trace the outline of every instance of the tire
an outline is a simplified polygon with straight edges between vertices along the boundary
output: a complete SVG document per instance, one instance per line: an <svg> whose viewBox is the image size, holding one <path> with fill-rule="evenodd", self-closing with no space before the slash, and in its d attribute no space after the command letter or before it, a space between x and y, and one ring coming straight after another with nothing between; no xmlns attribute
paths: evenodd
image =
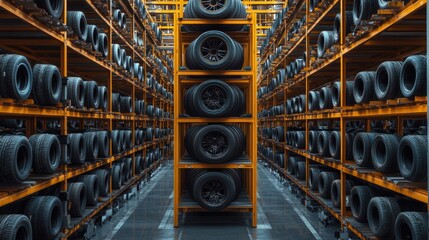
<svg viewBox="0 0 429 240"><path fill-rule="evenodd" d="M295 134L296 138L295 145L296 148L301 149L305 148L305 131L296 131Z"/></svg>
<svg viewBox="0 0 429 240"><path fill-rule="evenodd" d="M318 150L319 154L323 156L327 156L329 153L330 133L327 131L319 131L318 138L317 137L318 145Z"/></svg>
<svg viewBox="0 0 429 240"><path fill-rule="evenodd" d="M319 2L319 0L310 0L309 5L309 12L313 12L316 7L318 6ZM288 4L288 6L292 6L290 5Z"/></svg>
<svg viewBox="0 0 429 240"><path fill-rule="evenodd" d="M341 94L340 96L341 90L341 86L340 82L334 82L334 83L331 88L331 98L332 106L335 107L340 107L341 105ZM346 96L346 100L348 97L349 96ZM347 95L347 90L346 93ZM346 101L347 103L347 100Z"/></svg>
<svg viewBox="0 0 429 240"><path fill-rule="evenodd" d="M83 134L77 133L75 134L69 134L70 138L69 141L70 157L70 162L73 164L82 164L85 162L86 158L86 153L87 153L85 141Z"/></svg>
<svg viewBox="0 0 429 240"><path fill-rule="evenodd" d="M62 228L63 218L63 213L62 211L63 207L60 199L54 196L39 196L31 199L27 202L25 208L24 212L30 219L32 225L33 235L34 239L54 239L60 232Z"/></svg>
<svg viewBox="0 0 429 240"><path fill-rule="evenodd" d="M389 1L385 0L379 0L377 1L379 9L384 9L388 7L389 3Z"/></svg>
<svg viewBox="0 0 429 240"><path fill-rule="evenodd" d="M89 162L93 162L97 159L98 155L98 150L99 152L98 145L99 147L97 135L95 132L87 132L83 134L86 147L86 160Z"/></svg>
<svg viewBox="0 0 429 240"><path fill-rule="evenodd" d="M353 143L353 157L356 164L361 167L373 167L372 165L371 154L371 148L373 147L375 138L377 135L376 133L372 133L360 132L355 137Z"/></svg>
<svg viewBox="0 0 429 240"><path fill-rule="evenodd" d="M326 109L332 108L332 94L331 89L327 87L323 87L322 89L321 87L319 98L319 109L323 110Z"/></svg>
<svg viewBox="0 0 429 240"><path fill-rule="evenodd" d="M75 108L81 109L84 107L85 99L85 90L84 86L83 81L81 78L75 77L68 77L67 84L67 96L70 101L71 101L71 105L77 107Z"/></svg>
<svg viewBox="0 0 429 240"><path fill-rule="evenodd" d="M125 149L129 149L132 148L133 145L131 144L133 143L132 140L132 131L130 130L124 130L125 138Z"/></svg>
<svg viewBox="0 0 429 240"><path fill-rule="evenodd" d="M194 70L239 70L243 67L244 54L242 46L223 32L215 30L211 30L203 33L189 45L186 51L186 64L189 69ZM209 46L211 52L207 52Z"/></svg>
<svg viewBox="0 0 429 240"><path fill-rule="evenodd" d="M318 191L318 186L319 178L321 171L322 170L316 167L311 167L309 171L309 186L310 190L314 191Z"/></svg>
<svg viewBox="0 0 429 240"><path fill-rule="evenodd" d="M340 40L341 28L341 15L339 12L335 17L334 22L334 26L333 30L334 34L334 38L335 42L338 42ZM345 12L346 18L346 26L345 30L346 30L345 36L352 32L353 20L353 12L351 11L347 11Z"/></svg>
<svg viewBox="0 0 429 240"><path fill-rule="evenodd" d="M353 19L354 25L358 25L360 24L362 20L369 20L373 14L377 13L378 8L378 4L377 1L369 0L354 0L353 7Z"/></svg>
<svg viewBox="0 0 429 240"><path fill-rule="evenodd" d="M70 202L70 209L69 209L71 217L82 217L86 208L87 198L87 191L84 183L80 182L73 182L68 184L68 191Z"/></svg>
<svg viewBox="0 0 429 240"><path fill-rule="evenodd" d="M64 1L62 0L56 0L52 1L48 0L35 0L36 5L40 8L43 9L51 16L55 19L57 20L61 17L63 10L64 5Z"/></svg>
<svg viewBox="0 0 429 240"><path fill-rule="evenodd" d="M76 178L77 183L78 182L83 182L86 187L86 194L87 198L86 205L89 206L96 206L98 201L99 193L99 181L97 175L93 174L89 174L91 175L81 175Z"/></svg>
<svg viewBox="0 0 429 240"><path fill-rule="evenodd" d="M2 119L4 120L0 120L0 126L7 128L19 129L24 127L24 121L20 119Z"/></svg>
<svg viewBox="0 0 429 240"><path fill-rule="evenodd" d="M87 108L91 108L98 109L99 105L99 95L97 83L94 81L84 81L83 84L85 92L85 105Z"/></svg>
<svg viewBox="0 0 429 240"><path fill-rule="evenodd" d="M337 179L339 179L339 174L335 172L328 172L322 171L319 176L318 186L318 190L321 197L324 198L330 198L331 196L331 186L333 181Z"/></svg>
<svg viewBox="0 0 429 240"><path fill-rule="evenodd" d="M67 24L77 36L79 40L84 41L88 40L87 39L88 33L88 27L86 18L83 12L79 11L68 11L67 14Z"/></svg>
<svg viewBox="0 0 429 240"><path fill-rule="evenodd" d="M217 211L225 208L234 200L236 192L236 186L233 178L229 175L223 172L219 172L212 171L208 172L200 173L194 180L192 190L194 199L197 201L200 206L208 210L213 211ZM213 181L216 182L224 189L218 190L223 192L224 198L222 199L216 199L219 200L215 203L209 201L202 195L206 185ZM214 188L213 192L217 191Z"/></svg>
<svg viewBox="0 0 429 240"><path fill-rule="evenodd" d="M12 54L7 54L5 55L0 55L0 70L2 73L0 76L0 96L4 98L11 98L17 100L23 100L27 99L30 95L32 89L33 81L33 74L31 66L26 57L20 55Z"/></svg>
<svg viewBox="0 0 429 240"><path fill-rule="evenodd" d="M341 206L341 180L339 179L337 179L333 181L331 187L331 197L332 203L335 208L340 208ZM346 180L346 196L350 195L350 193L351 189L354 185L353 181L349 180Z"/></svg>
<svg viewBox="0 0 429 240"><path fill-rule="evenodd" d="M99 98L98 103L99 101L99 108L103 110L105 113L108 109L108 92L107 87L103 86L98 86L98 94Z"/></svg>
<svg viewBox="0 0 429 240"><path fill-rule="evenodd" d="M333 31L323 31L319 33L317 51L318 58L322 58L324 55L327 49L328 49L334 45L335 44L334 33Z"/></svg>
<svg viewBox="0 0 429 240"><path fill-rule="evenodd" d="M319 110L319 99L320 95L319 91L310 91L308 95L308 107L309 111Z"/></svg>
<svg viewBox="0 0 429 240"><path fill-rule="evenodd" d="M353 154L353 145L355 134L353 133L346 133L346 160L350 160L354 159Z"/></svg>
<svg viewBox="0 0 429 240"><path fill-rule="evenodd" d="M33 239L32 228L30 220L27 216L20 214L10 214L8 215L0 215L0 233L1 239L8 240L22 239L23 240L29 240Z"/></svg>
<svg viewBox="0 0 429 240"><path fill-rule="evenodd" d="M94 51L98 51L99 45L99 39L98 41L99 32L97 26L93 25L87 25L88 32L87 36L87 40L86 41L91 44L93 52Z"/></svg>
<svg viewBox="0 0 429 240"><path fill-rule="evenodd" d="M52 106L58 104L61 98L62 92L62 78L60 72L56 66L52 65L36 64L33 68L33 87L32 91L33 93L33 98L36 104L44 106Z"/></svg>
<svg viewBox="0 0 429 240"><path fill-rule="evenodd" d="M103 33L99 33L98 38L98 46L97 51L101 53L103 57L107 58L107 57L109 53L108 43L108 39L107 34Z"/></svg>
<svg viewBox="0 0 429 240"><path fill-rule="evenodd" d="M60 143L56 135L49 134L37 134L30 137L29 140L31 146L33 158L33 162L32 166L34 171L37 173L53 174L57 170L60 165L61 161L61 150Z"/></svg>
<svg viewBox="0 0 429 240"><path fill-rule="evenodd" d="M100 197L107 197L109 193L110 187L110 174L108 170L106 169L98 169L93 173L97 176L99 189L98 191Z"/></svg>
<svg viewBox="0 0 429 240"><path fill-rule="evenodd" d="M426 155L428 150L427 144L428 146L427 135L407 135L401 139L397 153L398 164L401 175L408 180L413 181L423 182L427 180L427 159Z"/></svg>
<svg viewBox="0 0 429 240"><path fill-rule="evenodd" d="M123 177L123 183L127 182L132 177L133 173L133 162L132 158L123 158L122 161L123 165L124 163Z"/></svg>
<svg viewBox="0 0 429 240"><path fill-rule="evenodd" d="M309 132L308 149L310 153L314 153L318 152L318 132L316 131L311 131Z"/></svg>
<svg viewBox="0 0 429 240"><path fill-rule="evenodd" d="M105 158L109 157L109 150L110 144L109 137L107 131L98 131L100 132L96 132L97 137L98 149L98 158Z"/></svg>
<svg viewBox="0 0 429 240"><path fill-rule="evenodd" d="M120 109L122 113L131 113L133 112L132 105L132 100L130 96L121 96L120 99Z"/></svg>
<svg viewBox="0 0 429 240"><path fill-rule="evenodd" d="M374 84L374 90L375 94L379 100L385 100L394 98L399 96L400 89L399 85L401 73L401 69L403 65L403 62L397 61L386 61L379 65L377 69L376 78Z"/></svg>
<svg viewBox="0 0 429 240"><path fill-rule="evenodd" d="M362 72L359 72L356 76L353 85L353 93L354 101L358 104L362 103L366 103L370 101L375 99L374 84L376 76L376 72L366 71Z"/></svg>
<svg viewBox="0 0 429 240"><path fill-rule="evenodd" d="M115 112L121 112L121 97L119 93L112 93L112 111Z"/></svg>
<svg viewBox="0 0 429 240"><path fill-rule="evenodd" d="M332 158L337 159L341 158L340 157L341 148L340 147L340 132L338 131L332 131L329 137L329 152Z"/></svg>
<svg viewBox="0 0 429 240"><path fill-rule="evenodd" d="M373 196L371 189L367 186L354 186L351 190L350 200L352 213L353 217L359 222L363 222L363 223L367 222L367 212L368 206L370 201Z"/></svg>
<svg viewBox="0 0 429 240"><path fill-rule="evenodd" d="M376 236L380 238L387 239L391 239L394 233L391 228L394 226L396 217L400 212L400 208L395 198L391 197L375 197L370 200L368 206L367 213L368 223L370 228L372 232Z"/></svg>
<svg viewBox="0 0 429 240"><path fill-rule="evenodd" d="M295 166L296 172L296 178L299 180L305 180L306 176L306 165L305 161L299 161L297 162L296 163L296 168Z"/></svg>
<svg viewBox="0 0 429 240"><path fill-rule="evenodd" d="M398 240L413 239L428 239L428 216L427 212L401 212L396 218L394 230L396 239Z"/></svg>
<svg viewBox="0 0 429 240"><path fill-rule="evenodd" d="M136 155L135 157L134 164L135 174L137 175L141 174L142 166L142 156L140 155Z"/></svg>
<svg viewBox="0 0 429 240"><path fill-rule="evenodd" d="M112 51L113 57L112 55L114 63L116 63L118 66L122 66L123 62L122 64L121 51L121 49L119 44L112 44Z"/></svg>
<svg viewBox="0 0 429 240"><path fill-rule="evenodd" d="M6 182L12 182L16 183L21 182L28 178L30 174L32 166L33 158L31 146L27 138L23 136L15 135L4 135L0 137L0 175L2 179Z"/></svg>
<svg viewBox="0 0 429 240"><path fill-rule="evenodd" d="M426 85L427 87L426 78L426 65L427 61L426 56L422 55L413 55L415 56L410 56L405 60L401 70L400 77L400 84L399 82L401 92L404 97L409 98L416 96L426 96Z"/></svg>
<svg viewBox="0 0 429 240"><path fill-rule="evenodd" d="M376 136L371 152L372 164L376 170L381 172L388 173L393 173L398 171L397 151L399 143L399 137L393 134L381 134Z"/></svg>
<svg viewBox="0 0 429 240"><path fill-rule="evenodd" d="M119 163L121 164L114 164L112 168L112 188L116 190L116 189L120 189L120 188L122 184L122 180L123 178L122 173L123 163Z"/></svg>

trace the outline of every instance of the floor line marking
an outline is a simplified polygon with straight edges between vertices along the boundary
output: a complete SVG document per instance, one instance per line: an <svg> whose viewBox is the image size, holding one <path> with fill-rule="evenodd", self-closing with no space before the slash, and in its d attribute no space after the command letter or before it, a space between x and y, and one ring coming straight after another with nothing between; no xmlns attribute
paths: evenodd
<svg viewBox="0 0 429 240"><path fill-rule="evenodd" d="M268 230L272 229L272 227L268 220L262 207L260 203L260 201L258 201L257 214L258 223L257 225L257 229L264 229Z"/></svg>
<svg viewBox="0 0 429 240"><path fill-rule="evenodd" d="M149 185L147 189L142 189L144 192L141 197L132 208L130 208L126 214L124 216L118 223L112 231L111 234L104 240L111 240L125 223L139 205L139 203L145 199L158 183L166 173L169 166L167 166L164 168L155 175L154 179L153 179L149 182L150 186Z"/></svg>
<svg viewBox="0 0 429 240"><path fill-rule="evenodd" d="M158 229L173 229L173 225L170 226L169 221L173 214L174 214L173 207L173 201L170 201L170 203L160 223L158 227Z"/></svg>
<svg viewBox="0 0 429 240"><path fill-rule="evenodd" d="M267 176L269 180L272 184L278 191L283 197L290 205L300 218L309 230L317 240L323 240L323 238L319 235L315 229L301 211L301 210L296 207L294 202L287 196L273 179L274 178L269 177L264 169L260 166L258 166L259 169L267 175Z"/></svg>

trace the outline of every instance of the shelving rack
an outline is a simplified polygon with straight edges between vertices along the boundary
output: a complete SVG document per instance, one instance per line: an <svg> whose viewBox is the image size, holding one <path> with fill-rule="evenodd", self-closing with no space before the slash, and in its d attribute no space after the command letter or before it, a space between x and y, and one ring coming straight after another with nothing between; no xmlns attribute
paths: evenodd
<svg viewBox="0 0 429 240"><path fill-rule="evenodd" d="M134 141L135 128L150 126L154 128L173 128L172 118L158 118L128 113L112 112L112 93L117 92L128 95L135 99L141 99L168 112L173 113L173 101L164 98L143 82L137 80L112 63L112 43L118 43L130 53L135 62L140 62L144 67L144 73L152 73L168 91L173 92L173 82L157 66L152 56L159 57L172 75L173 71L164 58L168 53L157 49L161 44L150 27L150 20L140 18L134 1L122 0L113 1L90 0L81 1L71 0L64 0L63 14L59 22L53 21L47 13L37 8L33 1L21 0L0 0L0 14L4 23L0 28L0 48L6 52L24 55L33 63L43 63L57 65L64 79L71 76L78 76L86 80L94 80L99 84L107 86L109 97L107 112L91 109L76 110L64 102L52 107L35 106L33 100L17 101L9 99L0 99L0 118L24 118L26 127L25 133L28 137L37 131L40 122L43 130L46 130L46 122L52 120L60 121L60 136L68 135L68 121L77 120L82 128L89 121L95 122L97 126L110 132L118 126L127 126L132 129L132 141ZM44 176L31 174L27 182L10 186L0 186L0 207L4 207L11 203L24 199L50 187L59 186L62 192L67 192L67 184L72 178L98 168L109 168L122 157L134 157L138 152L145 159L147 149L156 146L172 145L172 134L165 137L155 139L116 155L112 154L112 147L110 147L110 157L79 166L68 165L63 162L56 174ZM85 13L90 24L96 24L108 37L109 54L107 58L103 58L80 43L71 35L71 31L67 26L66 14L67 10L79 10ZM170 150L164 157L147 168L140 174L136 174L133 167L133 176L121 189L113 190L110 186L108 198L100 198L97 207L87 208L83 218L72 218L64 224L60 238L66 239L91 218L95 216L106 206L111 206L113 201L125 191L144 178L172 155ZM130 23L126 30L120 29L112 19L112 7L119 8L125 12ZM133 40L133 32L139 30L144 43L143 47L139 47ZM62 146L64 161L67 147L63 141ZM151 46L151 55L145 51Z"/></svg>
<svg viewBox="0 0 429 240"><path fill-rule="evenodd" d="M257 70L256 59L256 14L248 14L248 19L224 19L220 20L194 19L183 19L183 12L177 11L174 18L174 44L175 48L174 57L174 130L175 147L174 152L174 226L179 227L179 212L204 211L200 206L189 197L183 184L186 170L194 168L231 168L243 170L243 193L223 211L231 211L248 212L252 214L252 226L256 227L257 222L256 215L257 201L256 197L257 177L257 155L256 142L257 138L256 97L256 74ZM240 43L244 50L244 66L248 66L247 70L223 70L219 71L185 70L185 54L187 46L200 34L192 32L181 32L181 26L190 24L237 24L249 26L249 31L237 32L227 32L230 37ZM203 124L205 123L222 123L238 125L245 132L246 142L245 155L231 162L223 164L208 164L199 162L189 158L184 146L184 137L189 127L196 124ZM229 84L234 84L244 91L246 102L246 112L252 117L210 118L184 117L181 113L185 113L184 108L183 97L186 89L210 77L222 76L222 80ZM179 6L184 6L181 0Z"/></svg>
<svg viewBox="0 0 429 240"><path fill-rule="evenodd" d="M277 142L259 135L257 140L265 146L272 147L274 152L278 150L284 151L285 163L281 166L259 153L259 157L295 184L308 196L315 200L340 221L342 227L347 228L362 239L375 239L367 225L356 222L351 216L350 210L346 208L346 179L355 179L378 187L393 194L404 196L420 204L428 205L428 192L425 184L396 180L394 176L356 167L352 159L346 159L346 123L352 120L364 120L367 131L370 130L371 120L386 119L396 120L397 134L403 136L403 121L406 119L427 118L427 97L416 97L412 99L397 98L385 101L375 101L365 104L346 106L346 81L352 80L359 71L375 70L379 63L390 60L401 60L405 57L418 53L426 55L426 0L416 0L405 3L401 1L392 1L387 9L379 10L371 19L355 29L354 33L345 35L345 18L341 16L341 33L339 42L329 49L324 58L318 60L315 48L319 33L333 26L334 18L338 12L345 17L345 11L352 11L353 0L328 0L318 5L313 12L309 13L310 0L294 0L283 22L272 36L267 47L259 57L259 66L263 65L269 55L274 53L275 48L282 45L283 49L278 58L273 61L266 72L260 67L258 74L258 87L267 86L269 82L277 73L277 69L284 68L293 60L302 56L305 50L307 55L305 68L292 79L288 80L258 100L258 112L280 104L285 104L287 99L303 94L307 96L310 90L324 86L339 80L341 84L341 107L325 110L309 111L306 96L305 113L288 114L266 117L258 119L258 128L267 127L283 126L286 133L290 127L301 126L305 131L306 140L305 149L297 149L282 142ZM309 124L324 120L331 124L335 121L339 122L341 137L341 155L340 160L322 157L307 151L308 145ZM335 169L340 172L341 188L341 209L334 208L331 203L310 190L308 186L309 167L316 164L322 165L330 169ZM289 152L306 158L306 181L300 181L290 174L287 161ZM307 20L297 34L288 40L289 30L297 20L305 15ZM414 32L409 37L406 33L410 31ZM305 4L308 8L301 8Z"/></svg>

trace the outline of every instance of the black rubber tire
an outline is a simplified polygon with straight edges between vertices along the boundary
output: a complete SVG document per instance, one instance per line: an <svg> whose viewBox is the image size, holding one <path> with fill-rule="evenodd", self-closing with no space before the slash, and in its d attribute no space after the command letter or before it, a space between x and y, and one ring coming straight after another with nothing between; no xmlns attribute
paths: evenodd
<svg viewBox="0 0 429 240"><path fill-rule="evenodd" d="M384 239L392 239L395 231L392 231L392 226L394 226L397 215L400 213L400 208L395 198L391 197L373 197L370 201L368 205L367 213L368 223L371 230L373 234L378 237Z"/></svg>
<svg viewBox="0 0 429 240"><path fill-rule="evenodd" d="M33 74L31 66L27 58L21 55L11 54L6 54L4 55L0 55L0 70L2 74L0 74L0 96L4 98L12 98L18 100L23 100L27 99L30 95L32 89L33 81Z"/></svg>
<svg viewBox="0 0 429 240"><path fill-rule="evenodd" d="M121 112L121 97L119 93L112 93L112 111L115 112Z"/></svg>
<svg viewBox="0 0 429 240"><path fill-rule="evenodd" d="M319 110L319 98L320 94L319 91L310 91L308 95L308 107L309 111Z"/></svg>
<svg viewBox="0 0 429 240"><path fill-rule="evenodd" d="M321 171L321 169L316 167L311 167L309 171L309 186L310 190L314 191L318 191L318 186L319 178Z"/></svg>
<svg viewBox="0 0 429 240"><path fill-rule="evenodd" d="M33 87L32 92L33 98L36 104L44 106L49 106L56 105L60 101L62 93L62 78L60 72L56 66L52 65L36 64L33 68Z"/></svg>
<svg viewBox="0 0 429 240"><path fill-rule="evenodd" d="M96 133L94 132L87 132L83 134L83 135L86 147L86 161L90 162L94 162L97 159L99 150L98 146L99 146L98 142L98 138Z"/></svg>
<svg viewBox="0 0 429 240"><path fill-rule="evenodd" d="M336 82L335 81L331 87L331 98L332 106L335 107L340 107L341 103L341 94L340 96L341 90L341 85L339 81ZM349 96L346 96L346 100L348 97ZM346 93L347 95L347 90ZM347 100L346 101L347 103Z"/></svg>
<svg viewBox="0 0 429 240"><path fill-rule="evenodd" d="M97 133L96 131L98 146L98 158L105 158L109 157L109 151L110 145L109 136L107 131L98 131Z"/></svg>
<svg viewBox="0 0 429 240"><path fill-rule="evenodd" d="M305 180L306 176L306 162L304 161L299 161L297 162L296 163L296 167L295 165L296 173L296 178L299 180Z"/></svg>
<svg viewBox="0 0 429 240"><path fill-rule="evenodd" d="M114 63L115 63L119 66L122 66L123 65L122 60L121 53L121 49L119 44L112 44L112 52L113 56L112 54L113 59L112 59Z"/></svg>
<svg viewBox="0 0 429 240"><path fill-rule="evenodd" d="M62 228L63 218L63 207L60 199L54 196L39 196L31 199L27 202L25 207L24 214L28 216L30 219L32 226L33 235L34 239L54 239L60 232Z"/></svg>
<svg viewBox="0 0 429 240"><path fill-rule="evenodd" d="M38 134L30 136L29 141L31 146L33 158L33 163L32 165L34 172L39 173L52 174L57 170L60 165L61 161L61 148L60 143L56 135L48 134Z"/></svg>
<svg viewBox="0 0 429 240"><path fill-rule="evenodd" d="M98 46L97 51L101 53L103 57L107 57L109 53L108 40L107 34L103 33L99 33L98 38Z"/></svg>
<svg viewBox="0 0 429 240"><path fill-rule="evenodd" d="M371 154L371 148L373 147L375 138L378 135L375 133L371 133L361 132L357 134L356 135L353 141L353 157L356 164L361 167L373 167L372 165Z"/></svg>
<svg viewBox="0 0 429 240"><path fill-rule="evenodd" d="M340 26L341 20L341 14L339 13L335 16L334 23L334 27L333 29L335 42L337 42L340 40L341 24ZM345 12L346 16L346 32L345 36L352 32L353 20L353 12L351 11L347 11Z"/></svg>
<svg viewBox="0 0 429 240"><path fill-rule="evenodd" d="M340 157L341 148L340 147L340 132L338 131L332 131L329 138L329 152L332 158L337 159L341 158Z"/></svg>
<svg viewBox="0 0 429 240"><path fill-rule="evenodd" d="M94 81L84 81L83 83L85 94L85 99L84 104L87 108L91 108L98 109L99 105L99 95L97 83Z"/></svg>
<svg viewBox="0 0 429 240"><path fill-rule="evenodd" d="M136 155L134 159L134 166L135 174L137 175L141 174L142 168L142 156L140 155Z"/></svg>
<svg viewBox="0 0 429 240"><path fill-rule="evenodd" d="M411 181L424 182L427 180L427 159L426 155L428 150L428 146L427 135L407 135L401 139L397 153L398 165L402 176Z"/></svg>
<svg viewBox="0 0 429 240"><path fill-rule="evenodd" d="M99 106L99 108L103 110L105 113L108 109L108 91L106 86L98 86Z"/></svg>
<svg viewBox="0 0 429 240"><path fill-rule="evenodd" d="M398 170L397 152L399 144L399 139L397 135L391 134L379 134L375 139L371 151L372 164L376 170L382 172L386 173L390 173L397 172Z"/></svg>
<svg viewBox="0 0 429 240"><path fill-rule="evenodd" d="M55 19L57 20L61 17L63 10L64 5L64 1L62 0L35 0L36 5L40 8L43 9L51 16Z"/></svg>
<svg viewBox="0 0 429 240"><path fill-rule="evenodd" d="M97 202L98 202L99 192L99 181L97 175L93 174L88 174L90 175L81 175L76 178L77 183L78 182L83 182L86 187L87 198L86 202L87 206L96 206Z"/></svg>
<svg viewBox="0 0 429 240"><path fill-rule="evenodd" d="M402 212L398 214L396 219L394 228L395 236L396 240L417 239L428 239L428 231L429 233L428 224L428 212Z"/></svg>
<svg viewBox="0 0 429 240"><path fill-rule="evenodd" d="M71 105L81 110L84 106L85 100L85 90L82 79L78 77L68 77L67 84L67 96L70 101L71 101Z"/></svg>
<svg viewBox="0 0 429 240"><path fill-rule="evenodd" d="M339 174L336 172L330 172L322 171L319 176L318 186L318 190L321 197L324 198L330 198L331 196L331 186L333 181L337 179L339 179Z"/></svg>
<svg viewBox="0 0 429 240"><path fill-rule="evenodd" d="M322 87L319 93L319 109L323 110L326 109L332 108L332 94L331 89L327 87Z"/></svg>
<svg viewBox="0 0 429 240"><path fill-rule="evenodd" d="M112 168L112 188L116 190L116 189L120 189L120 188L122 185L122 181L123 177L122 175L123 169L122 171L123 165L123 163L117 163L119 164L114 164Z"/></svg>
<svg viewBox="0 0 429 240"><path fill-rule="evenodd" d="M353 160L353 145L355 134L353 133L346 133L346 160Z"/></svg>
<svg viewBox="0 0 429 240"><path fill-rule="evenodd" d="M24 127L24 121L21 119L2 119L4 120L0 120L0 126L7 128L19 129Z"/></svg>
<svg viewBox="0 0 429 240"><path fill-rule="evenodd" d="M369 20L373 14L377 13L378 8L378 4L377 1L371 0L354 0L353 7L353 19L354 25L358 25L360 24L362 20Z"/></svg>
<svg viewBox="0 0 429 240"><path fill-rule="evenodd" d="M120 99L120 109L122 113L131 113L133 112L132 105L132 98L129 96L121 96Z"/></svg>
<svg viewBox="0 0 429 240"><path fill-rule="evenodd" d="M7 215L0 215L0 233L1 239L8 240L33 240L32 228L30 220L27 216L20 214L9 214Z"/></svg>
<svg viewBox="0 0 429 240"><path fill-rule="evenodd" d="M341 204L341 180L339 179L337 179L333 181L331 187L331 197L332 205L336 208L340 208ZM354 186L354 182L350 180L346 180L346 196L350 195L351 188Z"/></svg>
<svg viewBox="0 0 429 240"><path fill-rule="evenodd" d="M30 174L32 166L33 158L31 146L27 138L23 136L17 135L4 135L0 137L0 175L2 179L6 182L14 182L16 183L21 182L28 178Z"/></svg>
<svg viewBox="0 0 429 240"><path fill-rule="evenodd" d="M70 152L70 162L73 164L82 164L85 162L86 158L86 147L85 140L83 134L79 133L75 133L77 134L69 134L70 137L69 142L70 148L69 146Z"/></svg>
<svg viewBox="0 0 429 240"><path fill-rule="evenodd" d="M384 9L388 7L389 3L389 1L387 0L379 0L377 1L379 9Z"/></svg>
<svg viewBox="0 0 429 240"><path fill-rule="evenodd" d="M106 169L98 169L93 173L97 176L99 189L99 196L102 197L107 197L109 193L110 187L110 174L108 170Z"/></svg>
<svg viewBox="0 0 429 240"><path fill-rule="evenodd" d="M192 191L194 199L197 201L200 206L208 210L213 211L217 211L225 208L234 200L236 192L236 185L233 178L229 175L223 172L213 171L205 172L199 174L194 178ZM204 187L210 181L214 181L218 184L223 186L223 199L219 199L217 203L210 202L205 199L203 195Z"/></svg>
<svg viewBox="0 0 429 240"><path fill-rule="evenodd" d="M400 93L399 81L400 83L401 70L404 62L396 61L386 61L379 65L377 69L376 76L374 84L374 90L375 94L379 100L385 100L394 98L400 96L399 91Z"/></svg>
<svg viewBox="0 0 429 240"><path fill-rule="evenodd" d="M85 184L81 182L73 182L68 184L68 192L70 204L70 209L69 209L71 217L82 217L86 208L87 196L87 192Z"/></svg>
<svg viewBox="0 0 429 240"><path fill-rule="evenodd" d="M400 81L399 85L403 96L407 98L411 98L415 96L426 96L426 88L427 84L426 79L426 74L427 70L426 69L427 60L425 55L413 55L415 56L410 56L405 60L401 70L400 77Z"/></svg>
<svg viewBox="0 0 429 240"><path fill-rule="evenodd" d="M354 100L357 104L364 103L368 102L375 99L374 84L376 76L376 72L366 71L362 72L359 72L356 76L353 85L353 94Z"/></svg>
<svg viewBox="0 0 429 240"><path fill-rule="evenodd" d="M98 29L96 25L87 25L88 30L87 39L86 41L91 44L92 48L93 51L97 51L99 46L99 41L98 39L99 33Z"/></svg>
<svg viewBox="0 0 429 240"><path fill-rule="evenodd" d="M203 33L190 44L186 50L186 64L189 69L194 70L239 70L243 67L244 54L242 46L222 31L212 30ZM208 49L208 45L210 45L210 49Z"/></svg>
<svg viewBox="0 0 429 240"><path fill-rule="evenodd" d="M123 175L122 173L123 179L123 183L127 182L132 177L133 173L133 162L132 158L128 157L126 158L122 158L122 163L124 164Z"/></svg>
<svg viewBox="0 0 429 240"><path fill-rule="evenodd" d="M80 11L68 11L67 14L67 24L82 42L87 40L88 32L88 27L86 18L84 13Z"/></svg>
<svg viewBox="0 0 429 240"><path fill-rule="evenodd" d="M321 31L319 35L317 44L317 54L318 58L322 58L325 54L326 50L333 46L335 43L334 32L332 31Z"/></svg>
<svg viewBox="0 0 429 240"><path fill-rule="evenodd" d="M319 154L323 156L327 156L331 153L329 153L330 147L329 149L330 137L330 133L327 131L319 131L317 139L318 144L317 142L318 150Z"/></svg>
<svg viewBox="0 0 429 240"><path fill-rule="evenodd" d="M314 153L318 152L318 134L320 134L316 131L309 131L308 149L308 150L310 153Z"/></svg>
<svg viewBox="0 0 429 240"><path fill-rule="evenodd" d="M129 149L133 146L132 135L132 131L130 130L124 130L125 140L125 149Z"/></svg>
<svg viewBox="0 0 429 240"><path fill-rule="evenodd" d="M368 221L367 218L367 211L369 203L371 199L374 195L371 190L368 186L354 186L351 190L350 201L351 209L353 217L358 221L364 223Z"/></svg>

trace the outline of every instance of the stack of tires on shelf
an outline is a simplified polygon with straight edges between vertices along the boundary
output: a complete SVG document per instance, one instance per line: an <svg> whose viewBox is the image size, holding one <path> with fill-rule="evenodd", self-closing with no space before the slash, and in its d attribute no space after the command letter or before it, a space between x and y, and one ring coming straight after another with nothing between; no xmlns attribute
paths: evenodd
<svg viewBox="0 0 429 240"><path fill-rule="evenodd" d="M186 65L188 69L197 70L240 70L243 66L244 58L242 46L223 31L239 31L243 29L243 25L186 25L184 29L188 31L203 32L186 48ZM210 123L206 125L194 125L188 128L185 138L185 145L187 152L193 160L209 164L227 163L241 156L245 148L246 139L243 130L237 125L231 125L216 123ZM216 118L238 117L245 111L245 99L243 90L220 79L213 79L207 78L199 84L193 85L186 90L184 97L184 105L187 115L193 117ZM186 171L186 185L191 196L202 208L213 211L222 210L235 200L242 190L242 172L237 169L194 169ZM208 18L213 19L246 18L247 14L240 0L226 1L224 5L217 1L214 7L211 2L201 4L197 1L190 0L185 9L184 18Z"/></svg>
<svg viewBox="0 0 429 240"><path fill-rule="evenodd" d="M171 154L171 144L155 145L146 149L145 156L140 152L123 157L126 151L172 134L172 129L165 127L139 127L135 130L134 139L130 125L120 127L110 132L106 131L106 123L109 119L85 120L81 118L68 117L64 123L64 117L41 115L12 118L5 115L0 121L0 182L8 187L12 186L14 190L9 192L7 198L20 198L0 208L0 239L58 239L65 226L69 228L71 223L66 220L69 213L72 219L81 219L88 214L87 207L91 207L90 212L100 204L99 200L107 201L112 197L110 189L118 190L135 175L139 175L153 163ZM108 111L109 91L106 86L100 85L95 81L70 76L64 78L57 66L49 64L31 64L25 56L16 54L0 54L0 97L15 107L15 102L44 110L63 110L79 112L95 112L99 113ZM108 36L96 26L87 24L85 14L80 11L67 11L67 23L72 35L96 55L106 59L109 53ZM170 113L138 99L116 93L112 94L113 107L110 112L132 113L159 118L170 118ZM133 61L118 44L113 44L113 58L116 63L139 81L146 81L142 65ZM64 7L63 0L45 1L36 0L35 4L42 9L56 21L61 17ZM151 87L164 98L172 100L172 93L151 77L148 81ZM47 188L37 184L47 184L60 176L68 177L67 194L62 191L61 182ZM114 20L118 21L121 28L127 29L126 15L115 9L113 15ZM30 186L40 190L25 198L20 195ZM107 167L105 161L112 158L116 160L112 168ZM159 65L166 74L167 70L160 60ZM104 161L102 167L93 169L100 161ZM67 135L62 135L63 128L67 128ZM135 100L135 109L131 108ZM68 172L64 170L67 164ZM87 165L91 166L88 172Z"/></svg>

